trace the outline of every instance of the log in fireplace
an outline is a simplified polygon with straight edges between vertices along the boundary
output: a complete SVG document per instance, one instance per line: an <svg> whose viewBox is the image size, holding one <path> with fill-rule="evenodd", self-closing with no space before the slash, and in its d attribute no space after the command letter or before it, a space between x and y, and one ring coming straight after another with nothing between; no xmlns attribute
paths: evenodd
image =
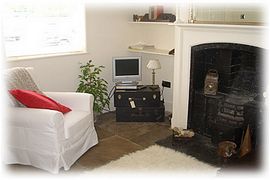
<svg viewBox="0 0 270 180"><path fill-rule="evenodd" d="M257 146L259 142L261 121L262 100L262 94L265 89L263 81L263 72L262 70L264 49L257 47L247 45L231 43L210 43L193 46L191 49L191 60L190 83L189 98L188 121L188 127L200 134L211 137L213 143L217 144L218 142L226 140L235 141L239 148L241 141L243 132L246 128L248 124L251 130L253 147ZM218 81L218 92L214 95L208 95L204 94L204 85L206 74L211 68L217 71L219 76Z"/></svg>

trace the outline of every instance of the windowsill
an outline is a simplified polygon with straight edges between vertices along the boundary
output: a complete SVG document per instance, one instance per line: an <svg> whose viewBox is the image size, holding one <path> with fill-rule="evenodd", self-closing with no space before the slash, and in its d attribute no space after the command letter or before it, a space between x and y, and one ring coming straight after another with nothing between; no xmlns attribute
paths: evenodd
<svg viewBox="0 0 270 180"><path fill-rule="evenodd" d="M6 60L10 62L12 61L16 61L31 60L35 59L50 58L62 56L77 55L85 54L88 52L86 51L76 51L76 52L60 53L50 54L46 54L34 55L26 56L10 57L6 58Z"/></svg>

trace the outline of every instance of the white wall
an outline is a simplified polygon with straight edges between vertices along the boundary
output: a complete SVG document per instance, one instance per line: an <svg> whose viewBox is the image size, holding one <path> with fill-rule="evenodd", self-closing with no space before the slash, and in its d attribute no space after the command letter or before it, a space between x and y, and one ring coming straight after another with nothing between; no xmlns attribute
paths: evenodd
<svg viewBox="0 0 270 180"><path fill-rule="evenodd" d="M145 67L148 60L152 58L159 58L163 69L157 70L157 81L160 85L162 80L167 80L173 82L173 57L149 55L133 53L128 53L127 48L130 44L138 42L143 38L150 42L151 42L159 36L158 45L168 47L170 43L166 43L167 31L171 42L174 39L172 38L173 30L164 29L164 27L146 27L140 26L136 27L128 22L132 17L133 11L130 6L124 6L110 5L105 7L100 4L88 4L86 11L86 25L87 47L87 54L62 56L15 61L8 62L7 67L24 66L31 66L35 68L35 74L36 80L41 90L46 91L76 91L78 84L78 79L80 62L84 63L91 59L95 65L104 65L105 69L103 70L102 77L109 83L108 90L109 90L113 87L112 76L112 56L125 56L127 55L142 56L143 81L140 84L151 84L151 72ZM165 100L168 104L166 108L168 110L172 110L172 88L164 90ZM134 8L144 8L141 6L137 6ZM113 110L113 103L111 103L111 107ZM143 34L146 36L141 36Z"/></svg>
<svg viewBox="0 0 270 180"><path fill-rule="evenodd" d="M169 50L174 48L174 26L163 25L157 24L129 24L132 28L132 44L139 43L137 42L142 42L155 45L156 48L165 49L169 49ZM172 85L170 89L166 88L164 89L165 109L168 111L172 111L172 94L174 63L174 56L158 55L139 53L139 55L142 56L142 67L143 71L142 84L152 84L152 71L146 68L147 63L151 59L158 59L161 64L161 69L156 70L156 84L161 85L162 80L170 81ZM133 53L131 54L138 55L138 53Z"/></svg>

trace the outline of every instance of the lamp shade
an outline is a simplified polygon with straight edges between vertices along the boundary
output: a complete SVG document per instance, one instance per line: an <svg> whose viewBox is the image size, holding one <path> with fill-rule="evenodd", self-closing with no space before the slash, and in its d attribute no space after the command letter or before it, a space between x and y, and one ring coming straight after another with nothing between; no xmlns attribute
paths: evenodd
<svg viewBox="0 0 270 180"><path fill-rule="evenodd" d="M149 60L148 65L147 63L147 68L150 69L154 70L153 69L155 70L156 69L161 69L161 66L159 60Z"/></svg>

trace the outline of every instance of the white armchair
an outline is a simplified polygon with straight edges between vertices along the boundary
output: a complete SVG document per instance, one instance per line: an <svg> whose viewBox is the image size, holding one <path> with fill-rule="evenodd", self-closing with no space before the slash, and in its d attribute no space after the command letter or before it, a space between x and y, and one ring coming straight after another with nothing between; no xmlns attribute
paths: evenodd
<svg viewBox="0 0 270 180"><path fill-rule="evenodd" d="M97 135L94 127L93 114L93 95L84 93L66 92L44 92L44 94L58 102L72 109L69 113L63 114L57 111L45 109L38 109L22 107L14 103L9 108L7 124L7 130L8 136L4 160L8 164L20 164L29 165L55 173L58 173L60 168L69 169L76 160L90 148L98 143ZM12 86L16 85L20 86L22 85L13 81ZM15 87L19 89L24 87Z"/></svg>

